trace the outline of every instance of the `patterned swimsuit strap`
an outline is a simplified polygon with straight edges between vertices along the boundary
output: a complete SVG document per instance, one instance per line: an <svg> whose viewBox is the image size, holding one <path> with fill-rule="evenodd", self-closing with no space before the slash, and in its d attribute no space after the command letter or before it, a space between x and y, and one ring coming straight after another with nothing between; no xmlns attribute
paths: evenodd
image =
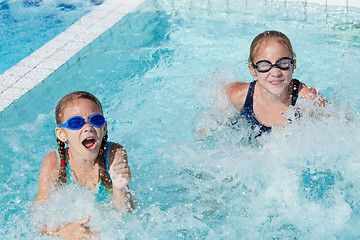
<svg viewBox="0 0 360 240"><path fill-rule="evenodd" d="M293 85L292 94L291 96L292 100L291 105L294 106L295 106L298 96L300 81L296 79L293 79Z"/></svg>

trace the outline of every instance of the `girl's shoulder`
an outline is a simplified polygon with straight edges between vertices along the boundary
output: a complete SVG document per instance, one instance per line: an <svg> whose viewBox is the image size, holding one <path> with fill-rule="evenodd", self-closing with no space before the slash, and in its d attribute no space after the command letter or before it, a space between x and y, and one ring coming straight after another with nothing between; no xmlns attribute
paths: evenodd
<svg viewBox="0 0 360 240"><path fill-rule="evenodd" d="M124 159L122 160L127 161L127 155L126 151L124 147L118 143L112 142L109 151L109 165L111 165L114 160L117 159Z"/></svg>
<svg viewBox="0 0 360 240"><path fill-rule="evenodd" d="M39 186L35 201L38 201L47 200L49 196L49 194L52 188L55 184L58 179L59 175L59 171L60 167L59 158L56 151L55 151L48 153L43 160L39 176Z"/></svg>
<svg viewBox="0 0 360 240"><path fill-rule="evenodd" d="M318 107L324 107L328 102L326 98L314 88L310 87L305 84L301 82L300 81L299 92L299 96L301 96L305 98L307 100L314 101L314 104Z"/></svg>
<svg viewBox="0 0 360 240"><path fill-rule="evenodd" d="M43 170L54 171L58 171L60 167L60 162L59 157L57 151L51 151L53 152L49 152L45 157L42 164L42 168Z"/></svg>
<svg viewBox="0 0 360 240"><path fill-rule="evenodd" d="M42 163L41 168L40 176L42 176L49 180L51 179L54 180L58 178L59 176L60 165L60 161L58 153L55 151L51 152L49 152L45 157Z"/></svg>
<svg viewBox="0 0 360 240"><path fill-rule="evenodd" d="M236 107L241 109L242 107L245 103L246 98L250 83L236 82L229 85L227 90L230 102Z"/></svg>

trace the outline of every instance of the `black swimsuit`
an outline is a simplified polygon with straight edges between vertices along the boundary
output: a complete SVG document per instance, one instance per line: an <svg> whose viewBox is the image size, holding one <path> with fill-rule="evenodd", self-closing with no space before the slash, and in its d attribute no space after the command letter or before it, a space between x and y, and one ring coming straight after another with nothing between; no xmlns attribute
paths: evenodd
<svg viewBox="0 0 360 240"><path fill-rule="evenodd" d="M271 127L261 124L256 118L253 109L253 98L256 81L254 81L250 83L250 84L245 102L244 106L240 113L235 117L231 124L233 125L233 126L238 124L238 120L241 119L245 119L251 125L251 129L252 129L258 132L258 133L255 137L261 136L260 135L264 132L269 132L271 131ZM298 96L298 88L300 83L297 79L293 79L293 89L291 97L292 97L291 104L293 106L295 106Z"/></svg>

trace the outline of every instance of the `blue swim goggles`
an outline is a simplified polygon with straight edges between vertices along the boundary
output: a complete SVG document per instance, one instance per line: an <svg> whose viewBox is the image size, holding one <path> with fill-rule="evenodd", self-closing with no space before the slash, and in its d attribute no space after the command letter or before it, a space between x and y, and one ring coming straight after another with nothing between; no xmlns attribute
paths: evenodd
<svg viewBox="0 0 360 240"><path fill-rule="evenodd" d="M74 116L70 118L65 122L66 123L56 125L59 127L65 127L71 130L78 130L82 128L86 123L86 120L83 118L79 116ZM92 126L97 127L102 127L105 123L106 121L104 117L100 114L97 113L92 115L88 118L88 121Z"/></svg>

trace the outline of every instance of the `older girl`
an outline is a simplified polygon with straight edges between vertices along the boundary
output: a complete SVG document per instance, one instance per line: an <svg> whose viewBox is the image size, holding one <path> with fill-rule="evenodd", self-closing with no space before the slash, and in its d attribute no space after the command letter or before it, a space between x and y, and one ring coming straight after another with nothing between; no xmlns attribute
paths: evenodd
<svg viewBox="0 0 360 240"><path fill-rule="evenodd" d="M248 67L254 78L254 82L248 83L236 82L227 86L228 95L231 102L239 112L235 119L232 122L233 125L239 124L239 119L245 119L256 132L256 137L265 132L271 131L272 126L280 125L289 120L283 113L287 111L290 105L294 106L299 96L311 101L317 107L324 107L327 102L325 98L314 89L307 86L303 83L293 78L292 75L296 67L296 62L295 55L290 40L283 33L276 31L266 31L256 36L250 47L250 53L248 61Z"/></svg>

